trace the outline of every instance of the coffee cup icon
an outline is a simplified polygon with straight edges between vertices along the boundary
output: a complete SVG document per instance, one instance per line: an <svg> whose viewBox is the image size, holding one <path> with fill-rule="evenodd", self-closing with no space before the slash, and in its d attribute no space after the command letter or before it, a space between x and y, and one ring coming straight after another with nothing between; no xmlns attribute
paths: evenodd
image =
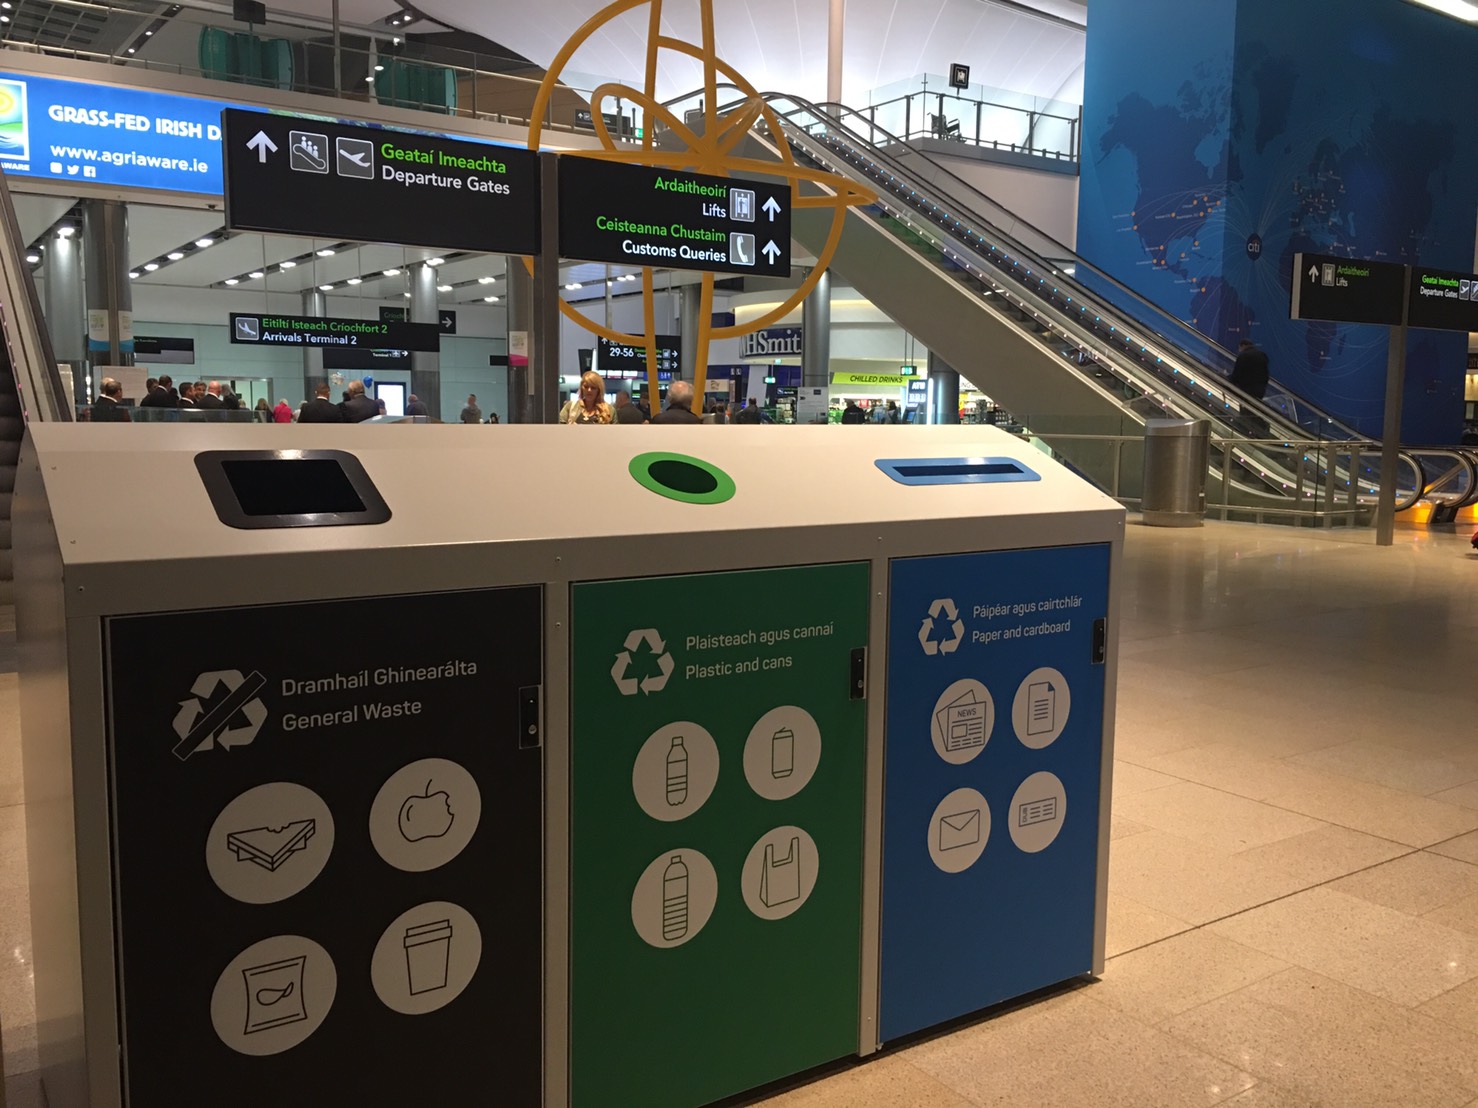
<svg viewBox="0 0 1478 1108"><path fill-rule="evenodd" d="M409 993L414 996L447 987L450 951L453 929L448 919L410 927L406 929L403 941L406 957Z"/></svg>

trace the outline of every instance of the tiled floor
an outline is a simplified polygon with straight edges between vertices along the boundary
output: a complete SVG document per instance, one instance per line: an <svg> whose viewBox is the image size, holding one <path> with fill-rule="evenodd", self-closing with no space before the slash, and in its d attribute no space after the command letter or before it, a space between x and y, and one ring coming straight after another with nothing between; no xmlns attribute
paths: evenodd
<svg viewBox="0 0 1478 1108"><path fill-rule="evenodd" d="M1394 549L1376 549L1369 538L1214 523L1192 532L1130 526L1126 547L1108 937L1110 959L1104 977L792 1089L764 1102L786 1108L996 1105L1151 1108L1155 1106L1478 1108L1478 559L1462 536L1399 532ZM14 676L0 674L0 1005L11 1108L36 1105L23 842Z"/></svg>

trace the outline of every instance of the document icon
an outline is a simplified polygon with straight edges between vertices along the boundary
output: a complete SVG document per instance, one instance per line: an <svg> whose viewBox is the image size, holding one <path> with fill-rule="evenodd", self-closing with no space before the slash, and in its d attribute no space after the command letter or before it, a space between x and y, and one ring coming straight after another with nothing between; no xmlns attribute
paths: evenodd
<svg viewBox="0 0 1478 1108"><path fill-rule="evenodd" d="M946 851L975 845L980 842L981 821L979 808L943 815L939 818L939 850Z"/></svg>
<svg viewBox="0 0 1478 1108"><path fill-rule="evenodd" d="M987 739L988 703L978 699L972 689L957 700L951 702L936 714L936 722L942 736L945 750L951 752L983 747Z"/></svg>
<svg viewBox="0 0 1478 1108"><path fill-rule="evenodd" d="M1029 685L1028 692L1028 734L1042 734L1052 732L1055 728L1055 691L1050 682L1036 682Z"/></svg>

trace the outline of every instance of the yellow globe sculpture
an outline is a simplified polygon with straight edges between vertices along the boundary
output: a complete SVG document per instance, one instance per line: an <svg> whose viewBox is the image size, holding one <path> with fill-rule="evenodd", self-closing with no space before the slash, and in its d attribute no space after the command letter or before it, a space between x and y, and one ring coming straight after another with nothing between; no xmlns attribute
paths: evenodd
<svg viewBox="0 0 1478 1108"><path fill-rule="evenodd" d="M836 253L848 207L876 202L876 193L841 176L797 164L775 111L743 76L715 55L713 0L699 0L702 43L697 45L661 34L663 0L616 0L580 26L551 62L532 109L528 147L538 151L543 130L542 119L566 63L597 29L620 15L647 4L650 10L643 90L612 82L593 90L592 118L603 148L580 156L720 176L750 172L790 180L793 209L830 208L833 214L828 238L815 266L796 292L780 306L748 323L712 328L714 273L702 273L698 333L694 355L696 399L702 405L710 340L738 337L765 328L795 310L811 292ZM663 48L701 60L704 74L704 126L700 135L655 98L658 57ZM565 301L559 305L565 316L590 332L612 341L645 348L650 398L658 396L653 268L642 269L644 333L626 334L597 323ZM599 107L610 96L641 105L646 120L641 149L618 149ZM768 137L778 150L778 160L738 157L731 154L760 119L768 126ZM720 76L741 91L743 99L721 114L716 103ZM662 123L686 148L654 150L655 124ZM802 181L820 186L825 195L802 196Z"/></svg>

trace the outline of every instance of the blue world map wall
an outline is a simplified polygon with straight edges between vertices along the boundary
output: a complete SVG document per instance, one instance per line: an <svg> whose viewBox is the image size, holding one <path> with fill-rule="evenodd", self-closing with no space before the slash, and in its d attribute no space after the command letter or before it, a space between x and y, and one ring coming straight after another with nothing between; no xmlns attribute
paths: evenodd
<svg viewBox="0 0 1478 1108"><path fill-rule="evenodd" d="M1382 328L1291 321L1288 317L1292 253L1303 251L1426 264L1465 272L1473 268L1478 188L1478 120L1471 84L1478 29L1394 0L1137 0L1094 10L1087 41L1078 251L1097 266L1229 348L1248 335L1269 351L1274 378L1292 392L1371 437L1381 434L1388 333ZM1467 338L1460 333L1411 332L1403 439L1408 442L1455 442L1461 430Z"/></svg>

